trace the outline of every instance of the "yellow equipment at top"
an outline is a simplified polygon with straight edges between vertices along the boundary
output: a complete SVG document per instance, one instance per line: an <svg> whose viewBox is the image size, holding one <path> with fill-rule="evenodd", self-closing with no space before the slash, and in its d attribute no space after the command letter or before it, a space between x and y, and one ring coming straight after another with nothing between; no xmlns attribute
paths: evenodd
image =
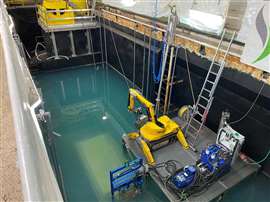
<svg viewBox="0 0 270 202"><path fill-rule="evenodd" d="M132 112L139 112L135 108L135 98L144 106L147 112L147 121L139 129L139 133L135 132L128 134L129 138L134 139L139 143L144 154L149 164L154 164L155 162L151 151L156 150L155 147L164 146L164 143L170 143L177 138L182 145L184 149L188 149L189 146L179 125L169 118L168 116L164 115L158 118L156 116L154 108L154 105L145 98L143 96L141 93L134 89L129 89L129 99L128 110Z"/></svg>
<svg viewBox="0 0 270 202"><path fill-rule="evenodd" d="M81 16L82 12L75 12L74 9L87 9L88 7L87 0L43 0L42 4L37 6L38 10L38 17L41 22L45 25L47 26L64 25L74 24L75 22L75 17L77 14Z"/></svg>

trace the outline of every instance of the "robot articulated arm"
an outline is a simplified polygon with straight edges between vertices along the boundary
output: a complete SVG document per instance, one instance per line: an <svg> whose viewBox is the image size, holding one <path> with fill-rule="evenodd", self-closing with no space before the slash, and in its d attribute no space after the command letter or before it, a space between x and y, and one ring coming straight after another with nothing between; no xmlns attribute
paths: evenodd
<svg viewBox="0 0 270 202"><path fill-rule="evenodd" d="M128 104L128 110L137 113L141 110L135 109L135 99L142 105L144 106L147 112L147 121L139 118L138 120L143 120L138 126L139 131L128 134L129 138L135 140L139 145L148 163L152 165L156 163L151 151L157 150L161 145L169 144L173 142L177 139L182 145L184 149L188 149L189 146L185 139L184 135L179 125L169 118L168 116L164 115L157 118L156 113L155 115L154 105L145 98L144 98L142 94L136 90L131 88L129 89Z"/></svg>
<svg viewBox="0 0 270 202"><path fill-rule="evenodd" d="M135 99L137 99L140 103L141 104L145 107L147 111L148 121L152 122L159 126L159 127L164 128L164 125L158 121L156 116L155 114L154 105L143 96L140 92L135 89L130 88L129 90L128 103L128 110L132 112L136 112L135 105Z"/></svg>

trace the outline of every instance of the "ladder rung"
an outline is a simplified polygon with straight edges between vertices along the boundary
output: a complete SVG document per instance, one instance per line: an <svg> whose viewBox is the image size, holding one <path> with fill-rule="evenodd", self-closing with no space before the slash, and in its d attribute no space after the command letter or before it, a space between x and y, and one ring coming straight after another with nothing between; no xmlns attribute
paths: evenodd
<svg viewBox="0 0 270 202"><path fill-rule="evenodd" d="M174 81L172 84L172 85L179 84L183 82L183 80L177 80L179 81Z"/></svg>
<svg viewBox="0 0 270 202"><path fill-rule="evenodd" d="M164 92L162 90L160 94L160 95L165 96ZM157 95L158 95L158 92L155 91L154 93Z"/></svg>
<svg viewBox="0 0 270 202"><path fill-rule="evenodd" d="M163 79L163 82L167 82L168 78L169 77L167 77ZM176 79L176 78L175 74L170 80L175 79ZM166 76L168 75L163 75Z"/></svg>
<svg viewBox="0 0 270 202"><path fill-rule="evenodd" d="M209 80L207 80L207 82L211 83L213 86L215 82L213 82Z"/></svg>
<svg viewBox="0 0 270 202"><path fill-rule="evenodd" d="M200 125L202 124L202 123L194 118L192 118L191 123L193 121Z"/></svg>
<svg viewBox="0 0 270 202"><path fill-rule="evenodd" d="M209 90L205 88L203 90L209 93L211 93L211 90Z"/></svg>
<svg viewBox="0 0 270 202"><path fill-rule="evenodd" d="M195 129L191 130L193 128L190 126L189 125L186 131L186 133L190 133L191 135L191 136L195 137L195 135L198 131L198 129L193 130Z"/></svg>
<svg viewBox="0 0 270 202"><path fill-rule="evenodd" d="M197 128L200 127L201 123L199 122L200 123L194 122L192 122L194 118L193 118L189 124L189 125L193 125L192 126Z"/></svg>
<svg viewBox="0 0 270 202"><path fill-rule="evenodd" d="M198 115L202 117L204 117L202 116L204 115L199 112L197 112L197 116Z"/></svg>
<svg viewBox="0 0 270 202"><path fill-rule="evenodd" d="M196 137L194 134L189 131L186 131L185 135L190 139L190 138L195 139Z"/></svg>
<svg viewBox="0 0 270 202"><path fill-rule="evenodd" d="M209 99L201 95L200 96L200 97L207 101L209 101Z"/></svg>
<svg viewBox="0 0 270 202"><path fill-rule="evenodd" d="M193 132L197 132L199 128L197 128L194 126L190 124L189 127L190 128L194 129L195 131ZM191 132L191 131L190 130L190 132Z"/></svg>
<svg viewBox="0 0 270 202"><path fill-rule="evenodd" d="M165 104L165 100L161 98L160 100L160 104L164 105Z"/></svg>
<svg viewBox="0 0 270 202"><path fill-rule="evenodd" d="M204 109L206 109L206 106L204 106L200 104L197 105Z"/></svg>
<svg viewBox="0 0 270 202"><path fill-rule="evenodd" d="M214 75L218 75L218 73L211 71L209 72Z"/></svg>
<svg viewBox="0 0 270 202"><path fill-rule="evenodd" d="M198 139L199 133L200 132L197 132L193 134L191 132L190 135L188 138L188 139L192 139L194 143L195 140L196 142L197 137Z"/></svg>

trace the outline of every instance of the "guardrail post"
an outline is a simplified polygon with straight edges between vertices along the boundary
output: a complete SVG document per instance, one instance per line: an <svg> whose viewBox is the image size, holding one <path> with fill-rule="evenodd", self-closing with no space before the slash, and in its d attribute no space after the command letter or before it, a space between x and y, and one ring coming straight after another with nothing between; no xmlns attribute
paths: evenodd
<svg viewBox="0 0 270 202"><path fill-rule="evenodd" d="M74 42L73 32L71 31L69 31L69 34L71 45L72 57L75 57L76 55L75 47Z"/></svg>
<svg viewBox="0 0 270 202"><path fill-rule="evenodd" d="M54 52L55 58L56 59L60 59L58 53L57 44L56 43L55 36L54 32L51 32L51 37L53 45Z"/></svg>

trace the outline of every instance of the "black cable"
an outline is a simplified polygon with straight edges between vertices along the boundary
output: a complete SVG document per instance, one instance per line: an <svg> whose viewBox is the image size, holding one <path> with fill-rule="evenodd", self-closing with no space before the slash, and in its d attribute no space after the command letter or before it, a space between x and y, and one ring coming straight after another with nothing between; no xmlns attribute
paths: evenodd
<svg viewBox="0 0 270 202"><path fill-rule="evenodd" d="M194 196L198 196L206 192L211 185L216 182L218 178L219 178L228 171L226 167L230 165L231 158L227 158L223 166L220 167L215 169L213 173L211 172L201 173L197 163L196 166L196 170L193 182L186 187L182 188L177 188L172 181L172 179L177 173L182 172L184 168L179 169L174 172L166 181L165 184L165 188L166 186L167 190L175 194L179 199L180 200L186 200L189 196L193 195Z"/></svg>
<svg viewBox="0 0 270 202"><path fill-rule="evenodd" d="M182 165L179 161L175 160L168 160L168 161L156 164L155 166L150 166L149 169L154 171L155 173L159 178L162 183L166 186L166 183L169 177L173 176L174 173L175 175L177 168L177 164ZM161 175L159 171L157 170L161 168L163 168L170 174L166 176Z"/></svg>
<svg viewBox="0 0 270 202"><path fill-rule="evenodd" d="M237 120L233 121L229 123L227 123L231 125L239 122L246 118L255 105L258 99L259 98L262 91L265 85L265 83L264 81L255 99L252 104L248 110L242 117Z"/></svg>

